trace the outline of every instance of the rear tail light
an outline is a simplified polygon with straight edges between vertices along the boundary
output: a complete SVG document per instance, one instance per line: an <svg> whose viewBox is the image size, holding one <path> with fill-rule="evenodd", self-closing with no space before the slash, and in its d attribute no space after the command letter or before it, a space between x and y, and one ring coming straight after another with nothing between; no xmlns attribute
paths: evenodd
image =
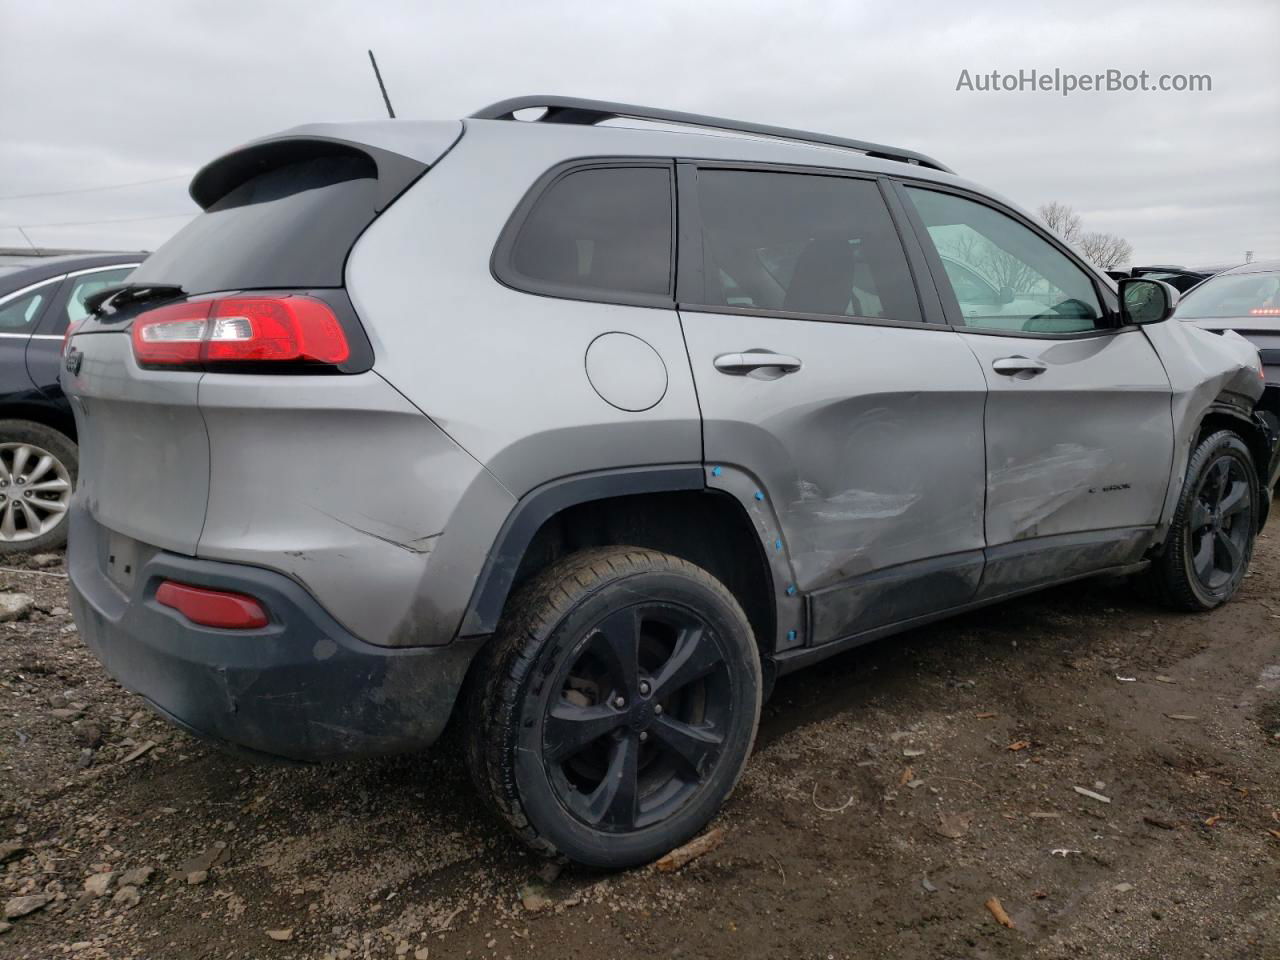
<svg viewBox="0 0 1280 960"><path fill-rule="evenodd" d="M264 627L270 622L261 603L253 597L240 593L203 588L166 580L161 583L156 592L155 598L158 603L176 610L196 624L223 629L252 629Z"/></svg>
<svg viewBox="0 0 1280 960"><path fill-rule="evenodd" d="M351 355L348 341L338 318L326 303L304 295L217 298L162 306L137 316L132 327L133 356L141 366L279 362L341 364Z"/></svg>

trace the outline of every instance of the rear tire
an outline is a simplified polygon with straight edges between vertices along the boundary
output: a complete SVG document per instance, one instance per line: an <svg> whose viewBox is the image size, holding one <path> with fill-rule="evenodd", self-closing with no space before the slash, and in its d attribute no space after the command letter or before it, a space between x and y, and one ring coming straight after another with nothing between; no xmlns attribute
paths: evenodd
<svg viewBox="0 0 1280 960"><path fill-rule="evenodd" d="M1250 562L1257 530L1259 484L1250 451L1244 441L1232 431L1217 431L1200 442L1190 457L1185 480L1165 546L1148 573L1149 583L1158 599L1177 610L1209 611L1228 601L1239 588Z"/></svg>
<svg viewBox="0 0 1280 960"><path fill-rule="evenodd" d="M706 571L676 557L637 547L607 547L581 551L553 564L520 590L476 665L468 705L468 764L480 793L517 836L534 851L598 868L619 869L647 863L691 839L711 820L740 778L753 745L761 704L761 667L749 623L733 595Z"/></svg>
<svg viewBox="0 0 1280 960"><path fill-rule="evenodd" d="M0 556L56 550L64 546L67 539L67 515L70 497L78 478L78 452L76 444L59 430L28 420L0 419L0 508Z"/></svg>

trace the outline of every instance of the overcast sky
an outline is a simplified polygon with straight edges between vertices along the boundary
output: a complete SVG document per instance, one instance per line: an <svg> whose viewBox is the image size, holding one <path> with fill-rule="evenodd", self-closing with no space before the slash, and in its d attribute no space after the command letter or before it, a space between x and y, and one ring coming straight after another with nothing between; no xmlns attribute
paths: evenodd
<svg viewBox="0 0 1280 960"><path fill-rule="evenodd" d="M823 131L906 146L926 152L1030 209L1050 199L1073 204L1089 229L1117 232L1135 244L1135 262L1211 263L1280 256L1280 8L1274 0L1195 2L865 2L643 0L639 2L404 2L313 0L306 2L95 2L0 0L0 246L23 245L16 223L40 246L155 249L196 209L185 193L187 177L202 163L246 140L303 122L380 117L383 109L364 50L374 48L399 116L418 119L457 118L489 102L523 93L555 93L649 104ZM1055 68L1077 73L1106 71L1209 74L1211 93L1129 93L957 92L959 75ZM106 190L13 198L158 179L163 181Z"/></svg>

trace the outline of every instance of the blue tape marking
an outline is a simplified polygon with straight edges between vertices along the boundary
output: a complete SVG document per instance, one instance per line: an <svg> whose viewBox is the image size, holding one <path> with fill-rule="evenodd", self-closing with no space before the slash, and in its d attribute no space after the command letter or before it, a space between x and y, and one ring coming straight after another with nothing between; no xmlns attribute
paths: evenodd
<svg viewBox="0 0 1280 960"><path fill-rule="evenodd" d="M754 495L755 500L760 501L764 501L764 494L760 491L756 491Z"/></svg>
<svg viewBox="0 0 1280 960"><path fill-rule="evenodd" d="M721 466L714 466L711 471L712 476L717 477L721 476L723 472Z"/></svg>
<svg viewBox="0 0 1280 960"><path fill-rule="evenodd" d="M793 583L792 585L788 585L785 592L789 596L795 595L797 591L795 586Z"/></svg>
<svg viewBox="0 0 1280 960"><path fill-rule="evenodd" d="M794 630L789 630L786 638L790 641L794 641L797 636L797 632Z"/></svg>
<svg viewBox="0 0 1280 960"><path fill-rule="evenodd" d="M780 551L784 548L781 540L775 540L774 544L775 550Z"/></svg>

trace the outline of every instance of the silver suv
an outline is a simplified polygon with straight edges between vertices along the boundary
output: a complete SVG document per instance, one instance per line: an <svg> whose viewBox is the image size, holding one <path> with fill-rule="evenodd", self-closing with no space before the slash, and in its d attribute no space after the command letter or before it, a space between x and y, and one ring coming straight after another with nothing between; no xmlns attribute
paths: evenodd
<svg viewBox="0 0 1280 960"><path fill-rule="evenodd" d="M252 754L312 761L425 748L457 712L476 784L497 813L535 850L606 868L644 863L696 834L724 803L748 760L762 702L776 677L877 637L1039 588L1102 572L1135 572L1177 607L1207 611L1237 591L1271 500L1280 424L1254 409L1262 390L1258 351L1242 339L1165 321L1177 294L1156 280L1113 284L1025 214L922 154L883 145L620 104L530 97L495 104L458 123L378 122L304 126L230 152L197 172L190 193L205 211L116 288L98 295L65 349L63 380L81 432L81 484L73 503L69 562L75 615L85 640L113 675L181 727Z"/></svg>

